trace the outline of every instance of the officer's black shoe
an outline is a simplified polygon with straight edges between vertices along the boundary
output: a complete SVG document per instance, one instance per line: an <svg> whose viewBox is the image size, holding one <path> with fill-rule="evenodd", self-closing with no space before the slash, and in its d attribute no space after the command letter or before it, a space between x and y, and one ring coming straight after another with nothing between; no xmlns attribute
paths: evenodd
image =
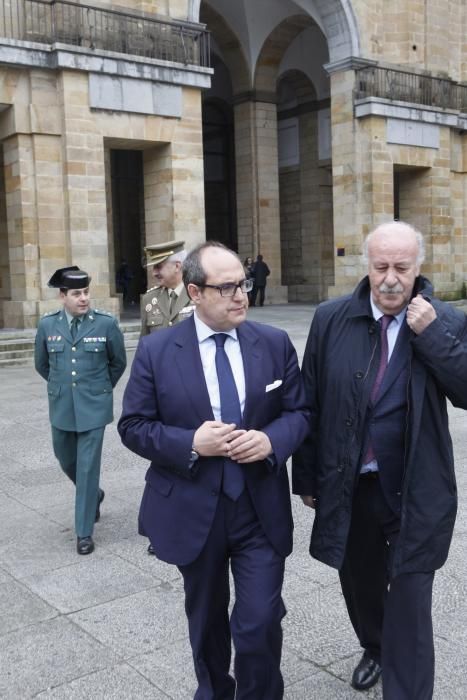
<svg viewBox="0 0 467 700"><path fill-rule="evenodd" d="M100 519L100 506L104 499L105 495L105 494L104 490L100 489L99 490L98 503L97 505L95 518L95 522L98 522Z"/></svg>
<svg viewBox="0 0 467 700"><path fill-rule="evenodd" d="M374 686L378 681L381 675L382 671L381 665L376 661L364 653L360 661L353 672L351 683L352 687L357 690L366 690Z"/></svg>
<svg viewBox="0 0 467 700"><path fill-rule="evenodd" d="M155 555L155 552L153 547L151 543L148 546L147 550L148 554L153 555Z"/></svg>
<svg viewBox="0 0 467 700"><path fill-rule="evenodd" d="M93 540L91 536L85 537L77 537L77 550L78 554L83 555L91 554L94 550L94 544Z"/></svg>

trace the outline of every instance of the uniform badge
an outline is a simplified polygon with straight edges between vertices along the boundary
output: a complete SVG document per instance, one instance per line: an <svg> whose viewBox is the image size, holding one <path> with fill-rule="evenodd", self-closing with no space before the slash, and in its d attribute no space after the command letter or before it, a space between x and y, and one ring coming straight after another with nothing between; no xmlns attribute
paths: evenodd
<svg viewBox="0 0 467 700"><path fill-rule="evenodd" d="M152 308L152 305L151 304L147 304L145 307L145 311L148 312L150 312Z"/></svg>
<svg viewBox="0 0 467 700"><path fill-rule="evenodd" d="M151 300L151 304L156 305L158 302L157 298L155 297Z"/></svg>

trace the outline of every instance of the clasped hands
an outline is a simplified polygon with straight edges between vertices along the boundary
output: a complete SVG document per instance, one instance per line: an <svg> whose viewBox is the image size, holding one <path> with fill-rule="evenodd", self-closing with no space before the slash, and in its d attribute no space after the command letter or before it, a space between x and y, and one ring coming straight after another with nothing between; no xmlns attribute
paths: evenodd
<svg viewBox="0 0 467 700"><path fill-rule="evenodd" d="M236 429L235 424L227 424L220 421L206 421L196 430L193 441L193 448L202 456L218 456L231 459L239 463L250 463L265 459L272 453L272 445L267 435L263 431Z"/></svg>

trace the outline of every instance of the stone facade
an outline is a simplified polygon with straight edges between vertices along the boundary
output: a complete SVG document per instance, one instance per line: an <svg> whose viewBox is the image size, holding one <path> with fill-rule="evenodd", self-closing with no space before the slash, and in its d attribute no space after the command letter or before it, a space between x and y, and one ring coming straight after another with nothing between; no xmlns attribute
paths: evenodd
<svg viewBox="0 0 467 700"><path fill-rule="evenodd" d="M56 294L46 284L55 268L75 263L90 272L94 303L118 314L121 303L115 284L115 268L128 250L138 262L144 245L181 237L191 246L205 238L202 107L203 99L228 100L233 116L237 248L241 258L261 252L271 269L267 301L315 301L348 292L365 270L361 249L364 236L377 224L397 216L416 225L427 237L427 260L424 268L441 297L458 298L465 290L467 264L467 88L456 94L454 83L467 83L467 9L464 0L411 0L295 1L302 13L290 16L287 2L271 0L268 13L260 3L245 11L243 2L233 5L223 0L102 0L95 7L132 14L133 27L150 18L175 22L169 35L185 49L183 62L167 60L167 55L133 55L127 44L123 54L87 41L45 43L19 13L13 16L15 3L2 0L0 39L0 327L34 327L42 313L56 307ZM141 151L141 200L136 206L139 236L118 232L112 153L116 151ZM212 70L189 62L201 53L201 40L180 40L180 29L203 32L202 20L212 32L212 49L230 77L230 92L209 92ZM153 29L140 29L154 42Z"/></svg>

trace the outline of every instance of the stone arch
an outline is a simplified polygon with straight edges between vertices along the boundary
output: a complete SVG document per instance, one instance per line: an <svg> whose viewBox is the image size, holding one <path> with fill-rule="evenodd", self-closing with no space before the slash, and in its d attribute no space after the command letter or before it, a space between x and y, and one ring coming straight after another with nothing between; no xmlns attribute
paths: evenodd
<svg viewBox="0 0 467 700"><path fill-rule="evenodd" d="M351 0L295 0L296 4L311 16L319 15L319 21L322 27L328 43L330 59L331 63L353 56L360 57L360 41L357 20L353 8Z"/></svg>
<svg viewBox="0 0 467 700"><path fill-rule="evenodd" d="M207 25L221 53L221 58L230 71L234 95L240 93L250 90L250 84L248 64L239 39L222 16L218 13L207 3L203 3L200 12L200 20Z"/></svg>
<svg viewBox="0 0 467 700"><path fill-rule="evenodd" d="M294 0L296 4L310 16L315 18L324 31L329 47L330 62L336 62L352 56L359 57L361 52L358 25L351 0ZM200 12L201 0L188 0L188 20L196 22L200 21Z"/></svg>
<svg viewBox="0 0 467 700"><path fill-rule="evenodd" d="M266 93L275 94L278 69L283 56L288 47L297 36L306 28L316 23L308 16L304 15L297 15L286 19L277 26L270 34L263 45L256 64L254 83L255 90L261 93Z"/></svg>

